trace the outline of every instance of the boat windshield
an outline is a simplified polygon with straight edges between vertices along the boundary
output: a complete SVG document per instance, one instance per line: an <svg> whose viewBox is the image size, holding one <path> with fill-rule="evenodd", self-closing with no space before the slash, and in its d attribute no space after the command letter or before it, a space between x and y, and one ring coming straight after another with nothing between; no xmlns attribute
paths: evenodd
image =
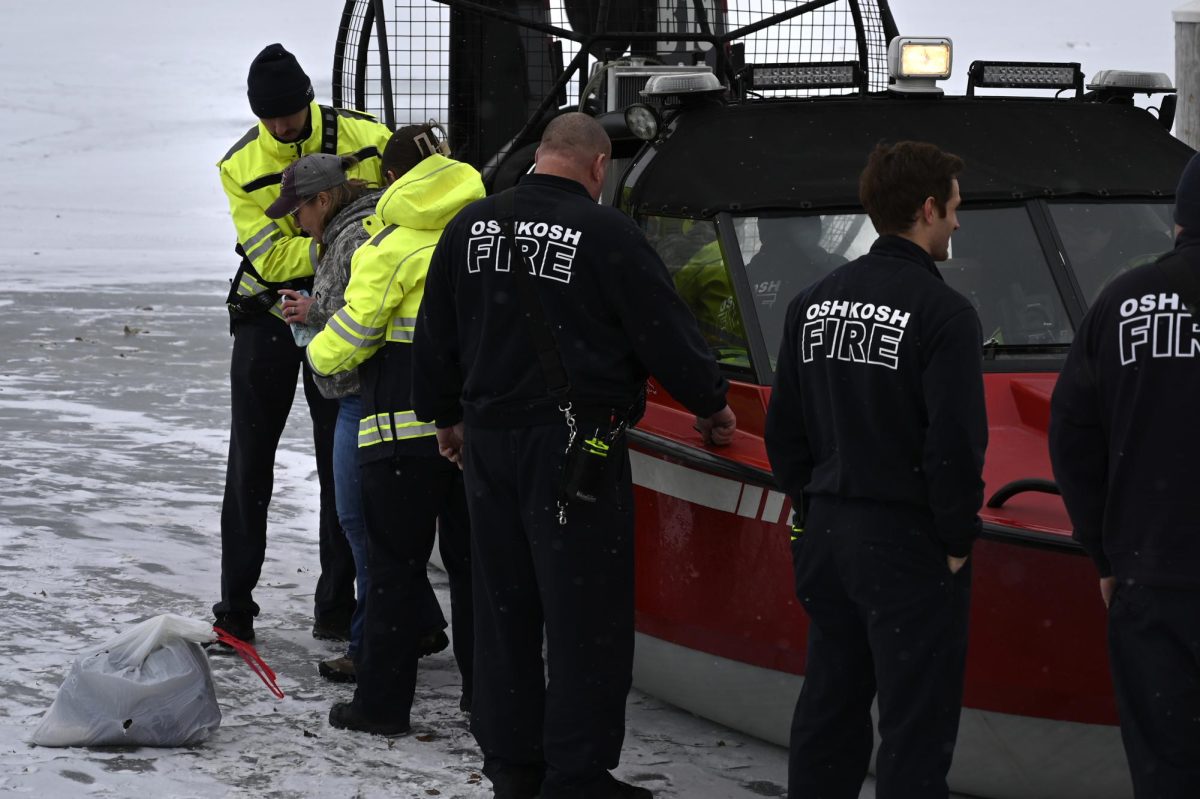
<svg viewBox="0 0 1200 799"><path fill-rule="evenodd" d="M745 328L732 287L729 269L729 260L721 248L715 222L671 217L648 216L641 220L648 239L665 262L677 290L696 317L702 334L724 370L739 374L752 375Z"/></svg>
<svg viewBox="0 0 1200 799"><path fill-rule="evenodd" d="M1073 330L1026 208L1021 207L959 209L960 229L954 234L950 259L938 265L945 281L969 299L980 315L984 343L1002 347L1033 347L1070 344ZM798 292L842 264L867 252L877 236L865 213L775 217L741 217L734 225L756 307L758 321L772 357L772 366L780 344L787 305Z"/></svg>
<svg viewBox="0 0 1200 799"><path fill-rule="evenodd" d="M1063 244L1065 259L1075 276L1086 302L1090 305L1102 289L1116 276L1134 267L1154 261L1159 255L1173 248L1172 205L1165 203L1052 203L1050 212Z"/></svg>
<svg viewBox="0 0 1200 799"><path fill-rule="evenodd" d="M746 325L758 324L774 371L788 304L800 291L843 264L866 253L877 237L866 213L837 213L731 217L739 253L724 252L715 221L649 216L641 220L648 237L666 263L678 291L694 313L708 343L727 372L752 374ZM950 259L937 265L946 282L970 300L980 316L984 352L988 357L1061 358L1073 337L1073 326L1045 253L1034 227L1030 209L1022 205L959 208L960 229L953 235ZM1130 268L1148 262L1173 246L1170 204L1166 203L1060 203L1047 204L1062 243L1064 263L1073 271L1084 300L1089 304L1112 278ZM754 313L738 305L731 275L743 264Z"/></svg>

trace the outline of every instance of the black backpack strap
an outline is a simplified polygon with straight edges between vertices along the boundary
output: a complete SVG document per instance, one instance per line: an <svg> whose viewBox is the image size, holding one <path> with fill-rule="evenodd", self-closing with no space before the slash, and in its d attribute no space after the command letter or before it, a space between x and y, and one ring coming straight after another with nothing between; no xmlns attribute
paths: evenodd
<svg viewBox="0 0 1200 799"><path fill-rule="evenodd" d="M322 120L322 130L321 153L337 155L338 139L338 117L336 109L329 106L320 105Z"/></svg>
<svg viewBox="0 0 1200 799"><path fill-rule="evenodd" d="M566 398L570 391L569 380L560 355L553 332L547 320L543 306L530 276L534 266L525 256L516 239L514 229L514 187L496 195L496 206L501 227L508 239L510 255L510 269L522 308L527 330L534 341L549 394L556 399Z"/></svg>
<svg viewBox="0 0 1200 799"><path fill-rule="evenodd" d="M1170 288L1179 295L1183 303L1194 316L1200 316L1200 274L1195 266L1190 264L1173 251L1164 255L1156 262L1156 266L1165 274Z"/></svg>

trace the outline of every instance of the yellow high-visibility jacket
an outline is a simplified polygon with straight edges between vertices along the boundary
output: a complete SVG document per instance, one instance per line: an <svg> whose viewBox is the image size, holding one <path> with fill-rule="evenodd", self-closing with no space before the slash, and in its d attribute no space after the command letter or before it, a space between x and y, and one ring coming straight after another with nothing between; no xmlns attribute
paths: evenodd
<svg viewBox="0 0 1200 799"><path fill-rule="evenodd" d="M218 163L222 186L227 196L241 251L252 268L243 270L236 290L238 295L248 297L272 290L271 284L312 276L318 259L317 243L301 234L291 217L274 220L265 215L266 208L279 196L281 175L284 169L303 155L328 151L335 137L331 135L330 120L336 124L336 154L355 156L360 161L348 173L349 178L365 180L372 185L381 185L380 156L392 132L368 114L342 109L334 109L312 102L309 108L312 130L308 137L299 142L283 143L274 138L261 122L247 132ZM282 318L277 302L270 312Z"/></svg>
<svg viewBox="0 0 1200 799"><path fill-rule="evenodd" d="M384 191L374 214L363 222L372 237L354 253L343 308L334 314L305 350L308 363L318 376L361 367L363 415L359 433L360 454L367 460L398 454L437 454L431 438L436 428L417 420L411 406L411 342L431 256L444 228L464 206L485 196L482 180L474 167L434 154L421 162Z"/></svg>

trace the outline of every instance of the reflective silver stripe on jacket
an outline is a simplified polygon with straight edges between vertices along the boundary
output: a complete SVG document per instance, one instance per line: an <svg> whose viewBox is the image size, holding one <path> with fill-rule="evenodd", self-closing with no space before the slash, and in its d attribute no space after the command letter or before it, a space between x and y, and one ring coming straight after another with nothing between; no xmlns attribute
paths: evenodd
<svg viewBox="0 0 1200 799"><path fill-rule="evenodd" d="M416 322L416 318L397 318L393 320L393 325L387 334L387 342L409 343L413 342Z"/></svg>
<svg viewBox="0 0 1200 799"><path fill-rule="evenodd" d="M243 270L239 283L237 293L241 296L253 297L268 290L259 280L249 273Z"/></svg>
<svg viewBox="0 0 1200 799"><path fill-rule="evenodd" d="M277 224L271 223L244 245L243 249L248 259L252 262L259 260L270 251L283 234Z"/></svg>
<svg viewBox="0 0 1200 799"><path fill-rule="evenodd" d="M367 327L356 322L349 314L347 308L343 306L328 321L326 326L342 339L353 346L359 348L377 345L385 332L386 328L380 327Z"/></svg>
<svg viewBox="0 0 1200 799"><path fill-rule="evenodd" d="M384 413L364 417L360 422L358 441L358 446L362 448L385 442L405 440L434 435L436 431L436 425L432 423L424 423L417 419L414 412L409 411L390 414Z"/></svg>

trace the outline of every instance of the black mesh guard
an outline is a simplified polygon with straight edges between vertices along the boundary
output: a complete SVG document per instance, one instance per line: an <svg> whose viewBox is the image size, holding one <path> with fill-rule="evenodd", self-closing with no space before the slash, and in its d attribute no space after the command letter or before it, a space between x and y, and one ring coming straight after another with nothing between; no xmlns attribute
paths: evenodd
<svg viewBox="0 0 1200 799"><path fill-rule="evenodd" d="M602 3L592 0L346 0L335 49L333 83L335 105L373 112L392 127L434 119L449 123L454 149L477 166L492 156L531 119L562 107L577 107L597 61L635 57L653 64L709 64L727 85L734 85L738 68L745 63L857 61L863 69L869 91L882 91L887 85L886 46L896 31L886 0L811 0L807 2L756 0L609 0L607 25L596 19ZM849 93L856 89L763 91L756 96L798 96ZM606 87L598 80L588 95L599 102ZM600 31L612 32L601 38L593 38ZM785 16L764 27L768 19Z"/></svg>

